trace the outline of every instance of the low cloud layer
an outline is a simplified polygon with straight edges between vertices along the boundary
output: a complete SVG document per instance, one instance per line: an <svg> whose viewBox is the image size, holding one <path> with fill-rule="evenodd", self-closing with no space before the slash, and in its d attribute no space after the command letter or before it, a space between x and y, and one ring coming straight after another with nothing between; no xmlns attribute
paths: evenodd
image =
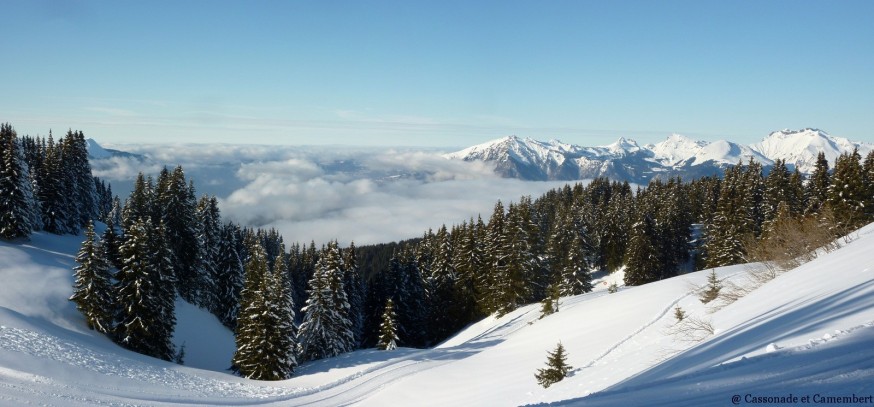
<svg viewBox="0 0 874 407"><path fill-rule="evenodd" d="M148 156L146 160L118 157L94 162L95 174L111 182L116 193L127 193L138 171L156 174L162 166L183 165L189 178L193 178L200 194L213 194L219 197L223 217L245 225L278 229L287 242L324 242L337 238L344 246L353 240L358 244L380 243L421 236L429 228L437 228L442 224L453 225L480 214L487 220L496 201L516 201L522 195L538 196L547 190L561 186L564 182L528 182L497 177L486 164L446 160L436 151L334 148L219 145L126 145L108 147Z"/></svg>

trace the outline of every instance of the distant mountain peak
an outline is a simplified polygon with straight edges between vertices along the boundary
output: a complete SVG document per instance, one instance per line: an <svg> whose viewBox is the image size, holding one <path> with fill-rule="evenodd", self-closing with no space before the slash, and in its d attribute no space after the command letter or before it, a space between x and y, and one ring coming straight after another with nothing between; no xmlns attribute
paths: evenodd
<svg viewBox="0 0 874 407"><path fill-rule="evenodd" d="M857 147L863 156L873 149L874 145L867 143L851 141L845 138L832 136L823 130L812 128L806 128L799 130L792 130L786 129L770 133L762 141L751 146L751 148L773 160L781 159L786 161L786 163L797 168L803 173L808 173L812 171L815 165L817 155L821 152L825 154L826 159L831 163L842 153L851 151Z"/></svg>
<svg viewBox="0 0 874 407"><path fill-rule="evenodd" d="M783 130L772 132L759 143L749 146L721 140L711 142L696 140L674 132L660 143L641 146L633 139L621 137L614 143L597 147L585 147L563 143L555 138L546 142L513 135L494 140L445 155L446 158L496 163L496 172L503 176L531 180L575 180L605 176L633 182L644 183L657 176L682 176L686 178L695 178L706 175L719 175L725 167L752 159L766 166L773 165L774 160L781 159L805 173L811 172L818 152L823 151L831 163L840 153L852 151L855 147L864 155L874 148L871 144L850 141L844 138L834 137L819 129L807 128L799 130Z"/></svg>
<svg viewBox="0 0 874 407"><path fill-rule="evenodd" d="M114 157L124 157L133 158L141 160L145 159L145 157L141 155L117 150L104 148L95 140L89 137L86 141L86 148L90 159L98 160L111 158Z"/></svg>

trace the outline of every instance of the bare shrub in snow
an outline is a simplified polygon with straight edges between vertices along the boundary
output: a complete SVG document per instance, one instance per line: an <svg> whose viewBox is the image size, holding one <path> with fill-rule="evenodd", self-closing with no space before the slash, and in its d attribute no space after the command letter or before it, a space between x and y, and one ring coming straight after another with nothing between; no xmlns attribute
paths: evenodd
<svg viewBox="0 0 874 407"><path fill-rule="evenodd" d="M666 333L672 336L679 341L683 342L692 343L699 342L714 334L715 330L710 321L694 316L685 316L682 320L668 328Z"/></svg>

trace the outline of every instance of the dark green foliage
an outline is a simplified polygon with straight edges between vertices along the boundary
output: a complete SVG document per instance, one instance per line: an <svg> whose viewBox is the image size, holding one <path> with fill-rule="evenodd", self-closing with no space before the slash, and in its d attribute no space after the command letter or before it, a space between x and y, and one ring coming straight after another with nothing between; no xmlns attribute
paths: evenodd
<svg viewBox="0 0 874 407"><path fill-rule="evenodd" d="M547 296L541 300L541 314L540 318L550 315L559 311L560 290L557 285L551 284L548 288L547 292Z"/></svg>
<svg viewBox="0 0 874 407"><path fill-rule="evenodd" d="M380 333L379 340L377 344L377 349L384 350L392 350L397 347L396 343L399 339L397 335L396 317L392 300L389 297L386 302L384 311L382 315L382 322L380 326Z"/></svg>
<svg viewBox="0 0 874 407"><path fill-rule="evenodd" d="M163 221L166 227L168 239L173 242L172 249L172 258L176 273L177 289L181 297L192 304L201 304L201 297L204 291L203 282L204 275L201 269L203 254L198 235L199 224L196 220L196 201L193 189L186 182L184 172L181 166L177 166L170 175L166 170L159 176L154 204L152 208L153 216Z"/></svg>
<svg viewBox="0 0 874 407"><path fill-rule="evenodd" d="M29 173L16 133L9 123L0 124L0 238L8 240L29 237L33 228L35 202L31 188Z"/></svg>
<svg viewBox="0 0 874 407"><path fill-rule="evenodd" d="M707 284L704 288L699 295L699 300L703 303L708 303L716 299L718 296L722 287L721 283L714 269L708 276L708 280Z"/></svg>
<svg viewBox="0 0 874 407"><path fill-rule="evenodd" d="M870 186L866 184L860 155L856 149L850 154L842 154L836 161L831 183L828 192L826 202L834 213L841 227L848 229L853 229L862 225L867 221L865 203L871 199L869 193Z"/></svg>
<svg viewBox="0 0 874 407"><path fill-rule="evenodd" d="M352 324L348 317L349 305L343 285L343 278L342 261L337 242L330 242L320 257L310 284L309 297L303 310L305 314L303 322L299 329L299 348L298 353L303 361L316 360L335 356L352 350L354 338L352 331Z"/></svg>
<svg viewBox="0 0 874 407"><path fill-rule="evenodd" d="M827 200L828 196L829 187L831 183L831 176L829 170L829 164L823 152L819 152L817 158L814 170L809 179L805 192L808 203L805 210L806 214L818 213Z"/></svg>
<svg viewBox="0 0 874 407"><path fill-rule="evenodd" d="M96 240L96 236L93 224L89 224L86 230L85 239L76 258L77 265L74 269L74 291L69 300L75 302L78 309L85 319L89 329L96 330L102 333L111 333L113 326L113 291L111 277L109 270L110 265L106 255L105 246Z"/></svg>
<svg viewBox="0 0 874 407"><path fill-rule="evenodd" d="M165 240L161 239L163 228L154 229L150 221L138 220L125 230L126 242L119 248L123 259L123 267L117 274L116 302L117 306L115 338L118 343L131 350L144 354L171 361L175 353L170 341L175 324L174 308L175 292L172 288L172 269L168 270L169 262L166 258L167 251Z"/></svg>
<svg viewBox="0 0 874 407"><path fill-rule="evenodd" d="M656 232L655 222L649 215L644 215L632 226L630 239L626 255L626 267L624 279L625 285L630 286L635 286L658 280L661 273L662 266L659 261L660 255L658 248L659 244Z"/></svg>
<svg viewBox="0 0 874 407"><path fill-rule="evenodd" d="M238 248L237 235L239 228L233 224L229 223L222 228L216 267L215 294L216 301L214 313L224 325L231 329L235 329L241 301L241 292L243 288L244 268Z"/></svg>
<svg viewBox="0 0 874 407"><path fill-rule="evenodd" d="M546 388L550 387L551 385L560 381L567 377L568 372L574 368L566 363L567 355L563 346L560 341L553 352L548 352L547 367L542 369L538 369L535 377L540 385Z"/></svg>
<svg viewBox="0 0 874 407"><path fill-rule="evenodd" d="M257 239L249 238L247 244L250 256L245 268L245 285L241 295L240 308L236 329L236 339L237 349L232 360L233 368L243 377L258 380L283 380L289 378L297 364L294 354L296 346L293 327L293 309L287 282L287 270L284 266L284 253L280 253L279 267L270 271L266 252Z"/></svg>

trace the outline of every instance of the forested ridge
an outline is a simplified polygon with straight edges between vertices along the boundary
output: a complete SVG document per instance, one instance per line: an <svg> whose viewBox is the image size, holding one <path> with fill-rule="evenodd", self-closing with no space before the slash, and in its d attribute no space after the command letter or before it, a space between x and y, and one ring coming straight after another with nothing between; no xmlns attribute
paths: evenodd
<svg viewBox="0 0 874 407"><path fill-rule="evenodd" d="M539 198L522 197L516 202L497 202L487 220L481 216L423 233L422 237L401 242L341 249L336 241L286 244L276 230L251 229L222 220L216 197L197 196L195 186L180 167L165 169L155 178L139 173L133 192L122 204L106 184L91 177L83 133L71 131L61 140L19 137L8 123L0 127L0 235L6 240L25 239L34 229L58 234L87 232L77 260L74 300L91 328L102 331L126 348L168 360L183 359L169 340L175 325L173 305L176 295L213 313L237 335L237 351L228 365L247 378L274 380L290 377L298 363L337 355L357 348L405 346L420 347L435 345L470 323L494 313L500 315L553 294L574 295L592 290L591 272L624 269L626 285L638 285L674 276L681 272L746 262L751 242L767 239L787 220L811 222L832 230L833 236L874 220L874 152L863 159L857 152L843 154L831 168L822 153L810 177L791 171L780 161L765 174L756 162L738 163L719 178L656 180L642 188L602 178L549 191ZM98 236L91 220L107 225Z"/></svg>

